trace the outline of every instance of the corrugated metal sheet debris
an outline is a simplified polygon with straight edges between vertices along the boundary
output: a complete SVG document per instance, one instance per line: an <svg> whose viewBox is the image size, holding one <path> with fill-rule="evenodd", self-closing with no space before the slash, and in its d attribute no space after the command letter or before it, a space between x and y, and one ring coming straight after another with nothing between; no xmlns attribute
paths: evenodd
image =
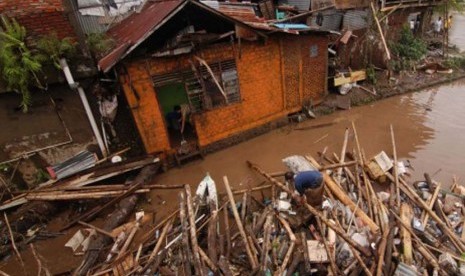
<svg viewBox="0 0 465 276"><path fill-rule="evenodd" d="M334 9L335 10L330 10L321 12L322 16L323 14L323 19L321 29L325 30L338 31L341 29L341 26L344 14L342 11L338 11ZM316 22L317 20L317 15L313 15L308 19L310 27L311 26L318 26Z"/></svg>
<svg viewBox="0 0 465 276"><path fill-rule="evenodd" d="M368 24L368 23L371 19L371 13L369 13L367 9L363 10L347 10L344 15L343 24L343 29L348 30L357 30L367 28Z"/></svg>
<svg viewBox="0 0 465 276"><path fill-rule="evenodd" d="M47 169L51 176L55 179L62 179L75 174L84 170L95 166L97 161L97 157L94 153L87 151L82 151L78 153L78 154L63 162L47 168Z"/></svg>

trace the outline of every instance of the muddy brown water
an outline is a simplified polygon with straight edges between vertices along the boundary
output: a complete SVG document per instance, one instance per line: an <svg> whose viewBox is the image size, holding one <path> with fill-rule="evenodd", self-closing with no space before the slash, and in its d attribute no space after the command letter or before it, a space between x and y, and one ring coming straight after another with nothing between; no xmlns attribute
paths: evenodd
<svg viewBox="0 0 465 276"><path fill-rule="evenodd" d="M446 186L451 184L453 175L465 180L465 118L464 114L465 106L464 91L465 81L459 82L415 93L394 97L346 111L340 111L314 120L306 121L297 125L284 127L245 142L206 156L204 160L197 160L158 176L154 182L165 184L190 184L195 187L208 171L216 181L219 191L224 192L222 177L226 175L236 190L258 185L263 179L250 171L245 164L246 160L253 161L269 172L285 170L281 159L290 155L299 154L316 156L327 145L329 154L335 153L340 154L345 129L351 126L351 121L355 122L362 147L368 159L383 150L388 154L392 154L389 125L394 124L398 155L403 160L409 160L412 166L412 180L421 179L424 172L428 172ZM70 249L63 246L66 241L78 228L69 230L64 236L35 243L36 250L43 258L43 265L48 267L52 273L60 273L78 266L81 257L72 256ZM147 212L154 212L157 220L165 217L172 212L177 204L177 192L172 190L152 191L149 199L139 206ZM0 264L0 269L12 275L24 275L14 256L8 260ZM28 272L34 276L37 266L30 249L26 248L23 253ZM329 123L329 126L305 130L295 130L295 128L302 128ZM353 134L349 138L348 151L352 151L355 146ZM52 227L64 223L55 219L52 223Z"/></svg>
<svg viewBox="0 0 465 276"><path fill-rule="evenodd" d="M326 145L330 155L334 152L340 155L345 128L351 128L351 121L355 122L361 145L368 159L383 150L392 156L392 150L389 126L394 125L398 156L403 160L409 160L414 170L411 170L413 180L421 178L424 172L434 174L434 178L446 185L450 184L453 174L465 180L465 171L463 167L465 163L465 103L464 81L419 92L394 97L346 111L342 111L294 126L288 126L224 150L206 156L205 160L192 162L179 169L173 169L159 177L158 182L166 184L177 184L182 183L196 185L208 171L219 183L225 174L232 183L241 183L245 188L255 177L246 166L245 161L249 160L258 164L265 170L271 172L286 169L280 159L295 154L318 156L317 152L323 150ZM330 126L306 130L296 130L294 129L329 123ZM355 146L353 134L349 137L348 151L352 151Z"/></svg>

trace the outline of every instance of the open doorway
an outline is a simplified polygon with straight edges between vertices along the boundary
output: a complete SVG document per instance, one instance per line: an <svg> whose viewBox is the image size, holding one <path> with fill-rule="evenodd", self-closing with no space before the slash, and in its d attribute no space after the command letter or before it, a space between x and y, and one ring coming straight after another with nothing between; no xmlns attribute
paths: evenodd
<svg viewBox="0 0 465 276"><path fill-rule="evenodd" d="M162 86L156 87L157 96L160 108L165 119L167 129L171 147L176 149L180 147L182 141L186 141L190 144L193 143L197 144L197 138L190 114L189 102L185 88L184 83L171 83Z"/></svg>

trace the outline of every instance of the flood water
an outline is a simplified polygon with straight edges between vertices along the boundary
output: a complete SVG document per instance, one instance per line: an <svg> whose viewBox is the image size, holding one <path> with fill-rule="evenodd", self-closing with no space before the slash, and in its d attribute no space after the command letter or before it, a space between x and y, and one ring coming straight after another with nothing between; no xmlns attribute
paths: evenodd
<svg viewBox="0 0 465 276"><path fill-rule="evenodd" d="M465 51L465 28L462 26L465 26L465 16L457 13L453 13L452 27L450 33L450 43L456 45L462 53Z"/></svg>
<svg viewBox="0 0 465 276"><path fill-rule="evenodd" d="M365 106L357 107L347 111L340 111L318 119L275 130L269 133L232 147L206 156L205 160L192 162L179 169L173 169L157 178L159 183L170 184L197 184L208 171L219 183L225 174L232 183L246 185L256 183L256 177L246 166L245 161L249 160L258 164L268 172L285 170L285 168L280 159L293 154L318 156L317 152L323 150L327 146L327 155L332 156L333 151L340 155L345 129L351 127L351 121L355 123L361 145L368 159L383 150L392 157L392 149L389 125L394 125L398 157L404 160L409 160L413 170L411 170L413 180L421 179L426 171L445 186L450 185L453 174L465 180L465 116L464 81L451 84L420 92L394 97ZM294 129L329 123L330 126L304 130ZM355 146L353 134L349 137L348 151L352 151Z"/></svg>
<svg viewBox="0 0 465 276"><path fill-rule="evenodd" d="M368 105L345 111L339 111L333 114L292 126L287 126L229 148L206 156L204 161L194 161L185 165L180 169L173 169L157 177L155 181L161 184L192 184L195 188L208 171L216 181L219 191L224 192L222 178L227 175L234 189L243 189L259 184L263 179L248 169L244 161L249 160L259 164L266 172L281 171L285 169L280 159L293 154L317 156L317 152L327 147L327 155L331 157L333 152L340 154L345 129L351 127L351 121L355 123L362 148L368 159L383 150L392 156L392 150L389 126L394 125L398 157L403 160L409 160L413 168L411 180L423 179L423 173L427 172L446 187L451 184L453 175L459 176L459 184L465 184L465 80L454 83L423 91L394 97ZM35 242L34 246L42 261L42 265L49 268L52 274L62 273L79 265L81 257L73 256L69 248L65 248L64 244L76 231L78 227L69 230L58 238ZM154 213L158 220L167 216L177 206L177 192L170 190L152 191L149 201L140 206L148 213ZM465 22L465 17L456 15L454 19L453 28L451 32L451 42L458 44L461 49L465 49ZM8 260L0 264L0 270L12 275L24 275L20 265L13 256ZM28 247L21 252L29 275L37 274L36 261ZM53 232L65 223L65 218L59 217L51 222L47 230ZM330 123L330 126L303 130L295 129ZM347 151L354 149L354 136L350 135ZM98 227L101 222L92 222Z"/></svg>

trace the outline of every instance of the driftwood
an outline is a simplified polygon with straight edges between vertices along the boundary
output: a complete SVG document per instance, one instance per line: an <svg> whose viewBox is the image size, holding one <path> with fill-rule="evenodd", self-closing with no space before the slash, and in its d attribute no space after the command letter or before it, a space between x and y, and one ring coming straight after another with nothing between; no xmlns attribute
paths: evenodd
<svg viewBox="0 0 465 276"><path fill-rule="evenodd" d="M86 275L98 260L99 254L103 247L111 242L111 238L106 236L97 234L91 242L82 262L74 272L73 275ZM135 194L128 194L119 204L119 205L106 221L102 229L108 232L121 224L129 217L137 203L139 196ZM158 166L156 165L150 165L143 168L136 178L132 181L130 185L137 187L145 183L149 182L156 173Z"/></svg>

